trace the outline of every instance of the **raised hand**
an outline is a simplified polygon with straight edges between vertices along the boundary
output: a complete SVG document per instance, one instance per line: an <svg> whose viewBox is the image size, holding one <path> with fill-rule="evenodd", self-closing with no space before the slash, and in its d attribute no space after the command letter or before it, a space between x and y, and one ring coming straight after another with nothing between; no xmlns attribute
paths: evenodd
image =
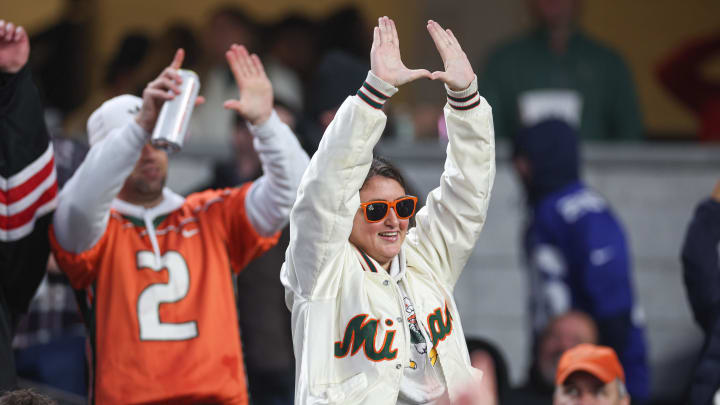
<svg viewBox="0 0 720 405"><path fill-rule="evenodd" d="M403 63L400 55L398 34L393 20L387 17L380 17L378 20L378 26L374 27L373 42L370 54L371 60L371 72L386 82L396 87L423 77L427 78L431 78L430 72L425 69L408 69Z"/></svg>
<svg viewBox="0 0 720 405"><path fill-rule="evenodd" d="M429 20L427 24L427 28L443 61L445 71L436 71L432 73L432 80L438 79L445 83L452 91L460 91L466 89L471 83L474 78L474 73L466 55L451 30L445 30L435 21Z"/></svg>
<svg viewBox="0 0 720 405"><path fill-rule="evenodd" d="M30 46L27 34L22 26L16 26L11 22L0 20L0 72L13 74L18 72L27 62L30 50Z"/></svg>
<svg viewBox="0 0 720 405"><path fill-rule="evenodd" d="M148 132L152 132L154 128L161 108L164 102L168 100L172 100L176 95L180 94L180 85L182 81L180 74L176 71L181 67L184 57L184 49L178 49L171 64L154 80L147 85L143 92L143 101L141 109L136 119L137 123Z"/></svg>
<svg viewBox="0 0 720 405"><path fill-rule="evenodd" d="M273 90L272 85L266 74L260 58L255 54L249 55L247 50L244 46L233 44L225 55L236 81L239 93L239 100L232 99L225 102L224 107L228 109L234 109L244 118L252 124L257 125L264 123L271 115L273 108Z"/></svg>

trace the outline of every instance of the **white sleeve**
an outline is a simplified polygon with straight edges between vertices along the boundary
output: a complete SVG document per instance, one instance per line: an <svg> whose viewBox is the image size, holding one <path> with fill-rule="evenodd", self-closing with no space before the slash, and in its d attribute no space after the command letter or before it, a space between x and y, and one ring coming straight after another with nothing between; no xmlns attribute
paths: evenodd
<svg viewBox="0 0 720 405"><path fill-rule="evenodd" d="M102 141L92 147L83 162L61 191L57 208L53 218L54 232L58 242L63 249L73 253L79 253L87 250L94 246L104 233L108 222L111 203L117 195L126 179L132 171L140 156L148 135L135 121L113 131Z"/></svg>
<svg viewBox="0 0 720 405"><path fill-rule="evenodd" d="M324 293L314 291L319 284L330 284L329 280L340 273L337 268L328 265L343 252L352 230L354 216L360 204L359 191L369 170L373 156L373 150L385 127L386 117L381 108L383 102L396 92L396 88L369 73L368 78L357 95L348 97L341 106L324 134L317 151L313 156L301 182L296 202L290 215L290 243L281 277L286 290L306 299Z"/></svg>
<svg viewBox="0 0 720 405"><path fill-rule="evenodd" d="M247 125L254 137L254 146L259 155L264 175L255 181L248 192L248 196L245 201L246 210L249 220L260 235L265 236L271 236L280 230L287 224L289 214L296 197L298 185L309 161L309 157L303 149L291 129L279 119L278 115L273 111L269 119L259 126Z"/></svg>
<svg viewBox="0 0 720 405"><path fill-rule="evenodd" d="M444 108L449 140L444 168L439 187L431 191L427 197L426 205L416 215L416 226L408 233L407 242L416 246L416 251L432 264L437 274L450 286L454 286L472 252L485 221L495 174L495 142L491 108L484 98L478 95L476 78L466 90L455 92L448 89L448 102Z"/></svg>

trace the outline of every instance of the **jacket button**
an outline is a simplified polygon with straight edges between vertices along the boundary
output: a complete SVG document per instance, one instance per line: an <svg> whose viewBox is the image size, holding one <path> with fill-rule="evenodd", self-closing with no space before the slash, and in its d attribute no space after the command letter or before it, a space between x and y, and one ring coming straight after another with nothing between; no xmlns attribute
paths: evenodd
<svg viewBox="0 0 720 405"><path fill-rule="evenodd" d="M399 362L396 366L396 369L399 369L397 370L401 369L402 366Z"/></svg>
<svg viewBox="0 0 720 405"><path fill-rule="evenodd" d="M402 317L397 317L396 320L398 323L402 323Z"/></svg>
<svg viewBox="0 0 720 405"><path fill-rule="evenodd" d="M384 280L383 283L383 285L387 286L389 285L389 281L388 280Z"/></svg>

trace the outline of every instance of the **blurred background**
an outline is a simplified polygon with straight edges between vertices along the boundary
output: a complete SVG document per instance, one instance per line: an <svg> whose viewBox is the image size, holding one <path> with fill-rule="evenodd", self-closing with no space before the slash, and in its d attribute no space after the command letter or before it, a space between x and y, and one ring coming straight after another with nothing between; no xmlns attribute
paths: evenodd
<svg viewBox="0 0 720 405"><path fill-rule="evenodd" d="M660 403L682 403L703 343L703 333L695 323L683 282L680 249L696 203L709 195L720 176L720 95L720 2L713 0L635 0L546 0L464 1L396 0L390 1L296 0L232 1L62 0L2 0L0 18L24 25L32 37L31 68L48 108L46 118L52 134L85 142L85 123L90 113L108 98L125 93L137 93L169 63L177 46L187 49L185 66L198 72L207 104L194 112L190 139L182 152L172 157L168 186L185 194L209 183L217 171L216 162L242 158L243 137L234 132L237 122L218 103L237 94L221 53L233 42L242 43L261 56L274 86L276 102L310 154L315 150L330 111L361 84L369 67L370 32L377 17L387 15L397 21L404 63L411 68L442 69L441 61L424 26L429 18L454 31L479 76L482 94L494 105L497 96L496 122L527 119L522 111L500 118L501 99L509 97L511 106L522 98L512 86L514 77L502 79L502 60L493 65L497 50L552 18L552 8L570 7L572 26L600 44L610 59L618 57L627 97L602 103L637 105L633 133L624 137L611 132L619 126L604 108L598 113L599 131L586 137L594 89L583 87L583 75L591 81L613 67L587 66L571 81L584 99L577 106L582 112L572 120L581 140L581 171L585 181L607 200L627 236L637 321L645 327L650 378L650 400ZM513 126L504 126L506 133L498 134L497 174L487 223L474 254L455 290L466 335L485 339L497 346L507 362L510 382L519 386L526 380L533 356L533 332L529 315L530 285L523 246L527 206L523 185L513 170ZM378 149L401 167L416 194L422 196L437 185L446 153L442 117L445 93L439 83L425 82L404 86L389 104L387 135ZM549 67L525 64L519 59L514 63L529 71L545 72ZM504 80L511 83L506 90L493 85ZM692 74L703 83L683 83ZM707 41L705 54L694 45Z"/></svg>
<svg viewBox="0 0 720 405"><path fill-rule="evenodd" d="M479 71L492 47L531 26L532 19L527 0L487 1L457 1L439 2L417 0L371 1L321 0L316 1L272 0L262 2L214 0L199 2L188 0L167 1L115 0L35 0L30 4L17 0L5 0L0 8L5 19L24 25L32 35L62 23L83 23L82 43L75 44L72 48L83 47L88 96L99 93L106 67L128 33L137 32L156 38L175 23L193 29L197 36L207 29L210 16L221 6L236 5L261 24L272 24L291 14L297 14L318 22L348 5L356 8L364 19L367 31L378 16L387 15L396 19L402 45L403 55L407 65L438 68L441 63L424 28L424 22L431 18L452 28L463 42L466 52ZM698 125L692 114L661 87L654 73L657 65L668 52L688 39L717 32L720 28L717 17L720 11L720 4L712 0L691 0L681 3L669 0L607 1L590 0L582 2L580 24L592 35L620 52L628 64L636 81L647 136L651 138L693 138ZM442 96L421 86L403 91L399 96L410 103ZM720 76L720 63L708 63L707 74ZM367 43L372 39L367 35L362 39Z"/></svg>

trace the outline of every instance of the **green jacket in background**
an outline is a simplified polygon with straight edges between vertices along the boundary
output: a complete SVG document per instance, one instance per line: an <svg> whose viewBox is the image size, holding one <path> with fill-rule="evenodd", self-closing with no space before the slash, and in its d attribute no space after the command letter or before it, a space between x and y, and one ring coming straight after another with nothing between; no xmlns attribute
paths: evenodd
<svg viewBox="0 0 720 405"><path fill-rule="evenodd" d="M550 49L547 30L541 28L499 46L491 53L479 82L479 90L492 106L496 136L509 139L522 127L534 124L539 116L537 111L538 101L572 116L557 98L558 93L579 101L576 111L580 138L584 140L638 140L642 138L643 124L631 73L618 53L578 31L572 34L564 54L559 54ZM527 106L528 96L536 101L529 115Z"/></svg>

